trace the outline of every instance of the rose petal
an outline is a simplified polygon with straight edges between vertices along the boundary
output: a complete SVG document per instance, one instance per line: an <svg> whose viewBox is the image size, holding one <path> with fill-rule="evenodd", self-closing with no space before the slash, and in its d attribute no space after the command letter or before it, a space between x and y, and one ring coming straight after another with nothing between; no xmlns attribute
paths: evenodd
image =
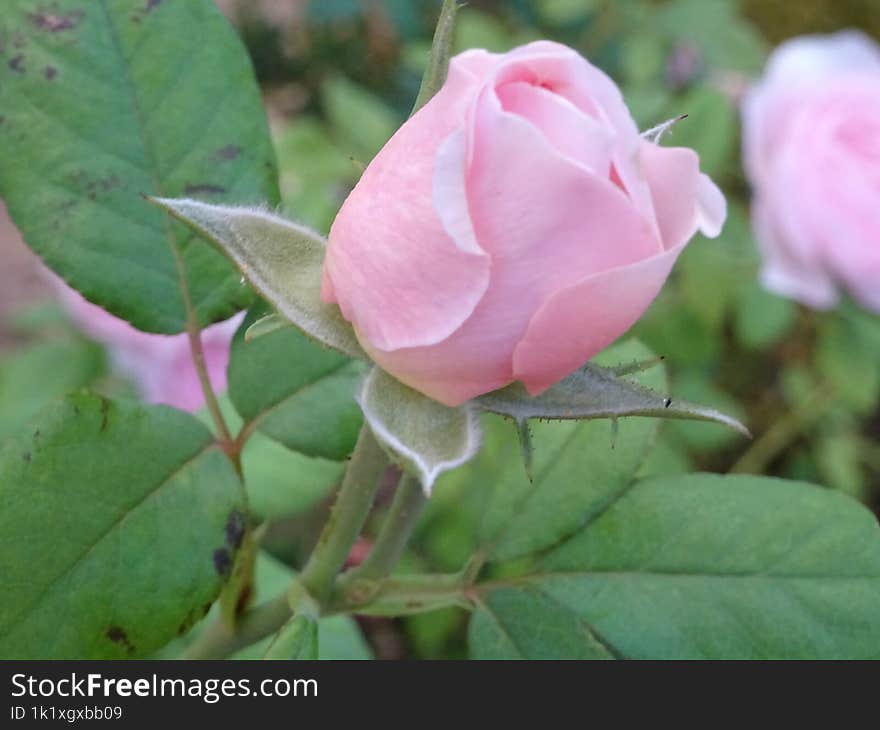
<svg viewBox="0 0 880 730"><path fill-rule="evenodd" d="M787 120L801 106L805 88L814 86L831 77L839 78L849 72L880 72L880 51L875 43L861 32L849 30L825 36L803 36L789 40L779 45L770 56L762 79L750 89L743 100L743 157L746 171L753 184L764 177L768 161L772 160L786 134Z"/></svg>
<svg viewBox="0 0 880 730"><path fill-rule="evenodd" d="M834 285L821 264L814 260L806 259L787 244L785 237L781 235L770 213L772 206L768 206L762 199L758 198L752 202L752 222L756 240L762 256L761 282L768 290L785 297L793 299L816 309L829 309L837 303L838 296Z"/></svg>
<svg viewBox="0 0 880 730"><path fill-rule="evenodd" d="M532 123L503 109L491 88L485 89L472 120L475 156L468 177L468 203L474 230L481 244L493 258L489 288L469 318L450 337L433 346L382 351L370 347L366 337L360 341L378 364L412 387L451 407L482 393L504 386L513 380L513 353L536 311L551 294L582 279L585 273L609 269L655 255L662 249L651 225L643 219L622 190L558 153ZM446 141L450 149L462 143Z"/></svg>
<svg viewBox="0 0 880 730"><path fill-rule="evenodd" d="M322 294L326 300L338 302L345 317L353 323L363 339L376 348L384 350L433 344L450 336L472 312L487 288L489 276L489 257L477 248L473 240L455 239L447 232L434 206L434 168L438 147L463 121L476 78L460 64L451 64L448 81L437 95L416 114L412 123L402 126L367 169L342 208L331 229L324 273ZM447 183L447 188L465 183L463 179ZM446 166L451 174L455 166Z"/></svg>
<svg viewBox="0 0 880 730"><path fill-rule="evenodd" d="M689 240L699 228L709 237L718 236L726 216L726 201L720 191L708 177L700 173L698 156L693 150L686 148L669 148L645 141L641 145L641 160L643 173L650 189L662 239L666 248L674 248Z"/></svg>
<svg viewBox="0 0 880 730"><path fill-rule="evenodd" d="M543 87L524 82L514 82L499 86L497 94L504 110L532 122L558 152L605 178L610 174L612 152L615 136L612 131L594 118L587 115L563 97Z"/></svg>
<svg viewBox="0 0 880 730"><path fill-rule="evenodd" d="M530 80L534 84L543 86L569 101L586 114L600 121L615 134L612 155L614 170L621 186L629 195L640 212L653 223L653 211L650 194L639 169L639 132L619 89L613 80L571 48L551 41L537 41L518 48L508 54L496 69L499 84L520 80Z"/></svg>
<svg viewBox="0 0 880 730"><path fill-rule="evenodd" d="M639 319L659 292L684 245L627 266L586 277L579 282L552 295L537 312L531 321L525 336L516 348L514 356L514 374L516 379L522 381L530 394L536 395L572 372L619 337Z"/></svg>

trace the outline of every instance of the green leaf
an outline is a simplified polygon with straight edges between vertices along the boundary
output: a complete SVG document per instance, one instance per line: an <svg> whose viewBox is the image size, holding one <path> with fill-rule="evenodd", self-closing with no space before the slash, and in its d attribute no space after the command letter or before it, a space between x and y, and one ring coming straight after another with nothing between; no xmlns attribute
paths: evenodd
<svg viewBox="0 0 880 730"><path fill-rule="evenodd" d="M366 420L378 441L404 469L420 479L425 492L429 494L437 477L444 472L460 466L473 458L480 446L481 431L479 421L469 403L453 409L443 405L404 385L377 367L368 373L358 400Z"/></svg>
<svg viewBox="0 0 880 730"><path fill-rule="evenodd" d="M245 50L230 25L210 0L183 2L145 2L141 0L60 1L49 4L23 0L7 0L0 21L0 37L17 40L0 50L0 193L29 245L60 275L91 300L146 331L175 334L185 328L188 308L181 285L183 276L198 320L203 325L226 318L251 303L253 296L230 265L214 251L195 242L192 234L140 199L143 193L161 196L206 196L213 201L278 202L276 168L259 91Z"/></svg>
<svg viewBox="0 0 880 730"><path fill-rule="evenodd" d="M531 588L502 588L488 594L476 610L469 625L469 643L473 659L546 659L565 660L614 658L607 649L591 634L589 626L567 607Z"/></svg>
<svg viewBox="0 0 880 730"><path fill-rule="evenodd" d="M42 411L27 434L8 443L0 453L0 529L4 546L0 554L0 590L6 599L0 604L0 657L24 659L84 659L144 657L187 629L208 610L232 566L240 535L234 528L244 511L243 490L230 461L215 445L211 433L190 416L166 407L146 407L127 401L114 402L91 394L76 394Z"/></svg>
<svg viewBox="0 0 880 730"><path fill-rule="evenodd" d="M345 614L319 618L318 625L319 660L365 660L373 658L369 647L353 618ZM266 552L262 551L257 554L253 603L258 604L271 600L288 589L295 575L290 568ZM151 658L164 659L176 659L182 656L195 637L218 617L219 608L216 603L208 615L188 633L165 647ZM239 651L230 658L252 660L263 659L272 640L271 636Z"/></svg>
<svg viewBox="0 0 880 730"><path fill-rule="evenodd" d="M345 463L306 455L289 449L258 431L248 437L242 455L243 479L247 496L249 514L258 522L288 518L308 511L329 495L339 483L344 472ZM233 433L239 432L243 424L227 393L219 396L219 404L225 420ZM208 409L204 409L197 415L208 428L214 424Z"/></svg>
<svg viewBox="0 0 880 730"><path fill-rule="evenodd" d="M250 513L260 519L283 519L305 512L327 497L340 481L344 471L344 463L311 457L292 451L269 438L257 433L250 437L242 455L244 475Z"/></svg>
<svg viewBox="0 0 880 730"><path fill-rule="evenodd" d="M479 535L485 554L496 560L507 560L523 556L554 544L574 532L588 519L628 487L653 443L658 424L655 419L621 418L616 437L609 423L596 420L529 424L532 430L534 482L529 482L522 465L516 429L510 423L497 419L486 420L484 445L476 459L449 479L451 483L466 481L486 495ZM599 360L605 364L625 364L650 358L651 352L637 342L629 342L606 350ZM637 381L647 387L664 388L665 370L660 366L638 374Z"/></svg>
<svg viewBox="0 0 880 730"><path fill-rule="evenodd" d="M419 92L412 111L413 115L417 111L438 92L445 82L454 39L458 6L457 0L444 0L433 38L428 64L423 75Z"/></svg>
<svg viewBox="0 0 880 730"><path fill-rule="evenodd" d="M497 590L535 591L566 608L589 627L589 634L617 657L661 659L880 658L880 532L873 514L837 492L806 484L759 477L703 475L661 477L640 482L587 521L580 532L542 557L530 575L488 583L477 591L488 606ZM553 648L562 641L554 636Z"/></svg>
<svg viewBox="0 0 880 730"><path fill-rule="evenodd" d="M363 363L351 360L337 351L320 347L294 328L276 330L250 342L245 341L245 332L252 331L253 313L241 327L233 342L228 372L230 398L243 419L266 435L303 454L341 461L352 452L362 421L361 413L354 396L363 374Z"/></svg>
<svg viewBox="0 0 880 730"><path fill-rule="evenodd" d="M62 336L46 342L36 344L20 351L6 354L0 359L0 443L15 433L42 407L71 390L89 385L104 372L104 355L100 347L79 337L71 336Z"/></svg>
<svg viewBox="0 0 880 730"><path fill-rule="evenodd" d="M358 343L353 330L336 305L323 302L320 297L321 273L325 251L325 242L318 234L304 227L258 209L210 205L187 199L152 199L155 203L197 231L240 266L242 274L280 313L312 338L353 357L368 359Z"/></svg>

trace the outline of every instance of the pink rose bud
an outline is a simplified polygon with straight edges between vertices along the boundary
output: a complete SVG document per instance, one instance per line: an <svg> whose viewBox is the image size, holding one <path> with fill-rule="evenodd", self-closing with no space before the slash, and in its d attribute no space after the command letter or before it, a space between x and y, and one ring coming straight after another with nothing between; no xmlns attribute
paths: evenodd
<svg viewBox="0 0 880 730"><path fill-rule="evenodd" d="M718 234L726 214L724 197L700 169L693 150L661 147L641 137L615 83L574 51L557 43L535 42L501 55L473 49L452 59L447 80L440 92L399 130L368 167L331 228L321 293L327 302L337 302L369 355L399 380L450 406L519 380L535 395L573 371L631 327L657 295L680 251L698 228L713 236Z"/></svg>
<svg viewBox="0 0 880 730"><path fill-rule="evenodd" d="M106 347L112 364L119 373L133 381L143 399L149 403L161 403L192 412L204 407L204 398L197 372L193 363L187 334L159 335L142 332L96 305L89 302L53 274L49 274L57 293L58 298L76 325L88 336ZM202 330L202 345L209 377L216 393L226 389L226 374L231 340L245 314L241 313L230 319Z"/></svg>
<svg viewBox="0 0 880 730"><path fill-rule="evenodd" d="M815 308L830 308L838 300L838 287L844 287L868 309L880 312L880 46L858 32L843 32L828 36L806 36L783 43L772 54L763 77L748 93L743 104L743 138L745 167L754 191L752 210L753 225L763 259L762 280L766 288Z"/></svg>

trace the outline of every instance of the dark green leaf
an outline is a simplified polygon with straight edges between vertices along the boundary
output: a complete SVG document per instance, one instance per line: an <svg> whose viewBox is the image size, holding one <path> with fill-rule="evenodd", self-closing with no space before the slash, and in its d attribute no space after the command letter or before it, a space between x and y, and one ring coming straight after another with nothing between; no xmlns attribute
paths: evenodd
<svg viewBox="0 0 880 730"><path fill-rule="evenodd" d="M172 224L162 212L144 203L141 194L205 196L213 201L278 202L275 162L259 93L247 55L232 28L210 0L147 2L143 0L104 0L39 3L32 0L6 0L0 19L0 109L0 191L26 240L52 268L88 298L144 330L166 333L183 331L187 314L180 278L184 273L193 307L201 325L223 319L250 303L252 295L232 266L183 227Z"/></svg>
<svg viewBox="0 0 880 730"><path fill-rule="evenodd" d="M232 566L241 535L236 530L244 510L242 487L230 462L215 445L209 431L190 416L166 407L146 407L127 401L114 402L91 394L78 394L42 411L27 434L8 443L0 453L0 530L4 545L0 558L0 656L20 659L125 658L146 656L195 623L208 610Z"/></svg>
<svg viewBox="0 0 880 730"><path fill-rule="evenodd" d="M484 603L500 588L536 591L568 609L589 627L589 633L614 655L631 658L712 658L716 659L817 658L879 658L880 649L880 531L873 515L855 502L833 491L801 483L746 476L689 475L657 478L638 483L589 520L578 534L543 556L531 575L486 585ZM497 644L499 654L510 648ZM579 632L570 631L573 642Z"/></svg>
<svg viewBox="0 0 880 730"><path fill-rule="evenodd" d="M353 398L364 371L363 363L351 360L339 352L321 347L294 328L279 329L247 343L244 335L255 317L251 316L243 324L233 343L229 369L229 395L243 419L258 427L260 431L295 451L334 460L344 460L352 451L362 420L360 409Z"/></svg>
<svg viewBox="0 0 880 730"><path fill-rule="evenodd" d="M503 588L489 593L473 615L469 627L469 643L473 659L552 659L557 660L614 658L609 652L590 632L589 626L567 607L533 589Z"/></svg>
<svg viewBox="0 0 880 730"><path fill-rule="evenodd" d="M98 346L76 336L64 336L0 357L0 443L16 432L43 406L70 391L90 384L104 372L104 354Z"/></svg>

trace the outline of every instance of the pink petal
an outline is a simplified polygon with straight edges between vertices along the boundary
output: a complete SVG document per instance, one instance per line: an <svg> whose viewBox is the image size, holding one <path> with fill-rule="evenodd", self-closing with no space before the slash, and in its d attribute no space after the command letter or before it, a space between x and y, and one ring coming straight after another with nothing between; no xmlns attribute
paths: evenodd
<svg viewBox="0 0 880 730"><path fill-rule="evenodd" d="M476 237L492 258L491 279L488 289L470 317L451 336L434 346L381 351L362 337L361 342L380 365L407 384L448 405L456 405L472 397L507 384L514 379L513 353L536 311L550 295L581 280L584 276L657 255L662 249L650 223L642 217L621 189L559 153L530 121L503 110L491 87L481 97L473 119L474 159L469 173L467 203ZM446 142L453 148L462 144Z"/></svg>
<svg viewBox="0 0 880 730"><path fill-rule="evenodd" d="M601 176L606 177L610 174L612 152L615 135L611 130L594 118L587 115L563 97L543 87L524 82L514 82L498 87L497 94L504 110L532 122L557 151Z"/></svg>
<svg viewBox="0 0 880 730"><path fill-rule="evenodd" d="M517 347L514 356L514 373L532 395L536 395L575 370L619 337L639 319L659 292L683 246L679 246L631 265L589 276L550 297L534 316L524 337Z"/></svg>
<svg viewBox="0 0 880 730"><path fill-rule="evenodd" d="M769 58L764 75L748 92L742 103L743 127L743 156L746 172L754 186L767 174L767 166L785 139L788 121L802 104L806 90L823 83L834 84L849 73L880 73L880 46L861 32L849 30L823 36L800 36L778 45Z"/></svg>
<svg viewBox="0 0 880 730"><path fill-rule="evenodd" d="M726 203L722 194L707 176L700 173L698 155L690 148L669 148L645 141L641 145L641 159L642 169L650 190L664 247L675 248L688 241L698 229L713 237L719 234L726 216Z"/></svg>
<svg viewBox="0 0 880 730"><path fill-rule="evenodd" d="M619 89L613 80L571 48L551 41L536 41L516 49L507 55L497 71L499 84L520 80L525 80L554 92L574 105L587 115L594 118L615 133L612 160L619 183L647 219L653 219L650 194L640 173L638 156L640 141L639 132Z"/></svg>
<svg viewBox="0 0 880 730"><path fill-rule="evenodd" d="M470 241L451 238L434 206L433 184L436 153L442 142L463 123L476 78L460 65L452 63L447 84L416 116L399 130L369 166L344 205L331 228L322 289L325 300L336 301L363 338L380 350L429 345L447 338L471 314L487 288L489 276L489 257ZM446 188L464 184L464 178L446 183ZM455 165L446 165L450 175L456 172Z"/></svg>

